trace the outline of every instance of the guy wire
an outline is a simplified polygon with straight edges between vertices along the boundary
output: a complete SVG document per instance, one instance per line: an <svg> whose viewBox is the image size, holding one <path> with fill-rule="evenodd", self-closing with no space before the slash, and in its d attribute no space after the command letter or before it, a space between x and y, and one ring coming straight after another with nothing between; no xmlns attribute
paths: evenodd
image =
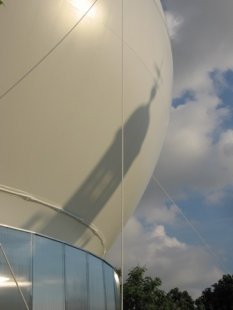
<svg viewBox="0 0 233 310"><path fill-rule="evenodd" d="M124 4L123 0L121 2L122 9L121 16L122 20L121 27L121 56L122 60L121 65L121 98L122 116L121 123L122 121L121 127L122 125L122 139L121 156L122 160L121 173L121 204L121 309L123 310L123 297L124 297L123 293L124 271L124 218L124 167L124 145L125 141L124 130L124 118L125 120L124 109L124 9L123 2Z"/></svg>
<svg viewBox="0 0 233 310"><path fill-rule="evenodd" d="M216 260L223 268L224 266L224 273L227 270L222 261L213 251L205 239L193 224L184 213L182 210L174 200L171 196L161 184L158 180L153 174L152 177L152 178L155 183L165 195L172 203L176 208L179 212L180 214L188 224L207 251L211 256L215 258L215 262Z"/></svg>

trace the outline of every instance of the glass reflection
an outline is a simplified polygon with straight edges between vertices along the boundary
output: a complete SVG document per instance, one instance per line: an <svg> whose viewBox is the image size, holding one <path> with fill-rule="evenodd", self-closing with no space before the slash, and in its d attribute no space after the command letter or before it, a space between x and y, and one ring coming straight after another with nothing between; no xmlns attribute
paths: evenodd
<svg viewBox="0 0 233 310"><path fill-rule="evenodd" d="M87 264L86 253L82 251L66 246L65 249L65 274L66 296L66 310L78 310L76 309L84 310L88 308L88 297L87 292L88 288L87 277Z"/></svg>
<svg viewBox="0 0 233 310"><path fill-rule="evenodd" d="M120 282L118 274L114 271L113 270L114 276L114 280L115 280L114 284L115 290L116 304L116 308L117 310L121 308L120 303L120 296L121 298L120 291Z"/></svg>
<svg viewBox="0 0 233 310"><path fill-rule="evenodd" d="M112 268L100 259L84 251L47 238L9 228L0 227L0 310L24 310L28 307L26 307L21 294L23 294L27 305L30 310L83 310L87 309L100 310L107 309L109 310L120 309L119 300L119 286L114 277L115 273ZM32 280L33 282L33 298L32 295ZM16 278L19 288L17 286L14 278Z"/></svg>
<svg viewBox="0 0 233 310"><path fill-rule="evenodd" d="M58 242L53 241L48 239L36 236L34 242L34 251L33 274L33 310L42 310L40 309L49 310L64 310L65 299L64 294L64 256L63 245Z"/></svg>
<svg viewBox="0 0 233 310"><path fill-rule="evenodd" d="M1 275L0 288L0 309L22 310L25 310L25 305L21 297L14 280L10 273L9 268L7 265L3 254L0 251L0 271Z"/></svg>
<svg viewBox="0 0 233 310"><path fill-rule="evenodd" d="M106 304L107 310L114 310L116 309L115 298L115 287L113 271L106 263L104 266L104 277L106 293Z"/></svg>
<svg viewBox="0 0 233 310"><path fill-rule="evenodd" d="M92 310L102 310L106 308L105 305L105 300L104 283L103 274L102 261L91 255L88 256L89 277L89 309Z"/></svg>
<svg viewBox="0 0 233 310"><path fill-rule="evenodd" d="M18 232L18 231L3 227L0 227L0 245L1 243L0 252L0 309L7 309L16 310L25 309L25 304L20 294L22 294L29 308L31 309L31 263L32 259L31 252L31 238L30 234L23 232ZM21 292L20 293L18 288L17 288L15 280L12 275L12 271L16 279Z"/></svg>

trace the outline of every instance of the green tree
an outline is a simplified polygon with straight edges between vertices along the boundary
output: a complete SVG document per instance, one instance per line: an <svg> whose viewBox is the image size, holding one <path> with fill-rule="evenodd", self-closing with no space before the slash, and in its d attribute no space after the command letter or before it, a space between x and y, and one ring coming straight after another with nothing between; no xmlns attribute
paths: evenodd
<svg viewBox="0 0 233 310"><path fill-rule="evenodd" d="M160 289L161 284L162 284L161 280L157 277L153 279L147 276L144 276L146 269L147 268L138 266L134 268L129 272L128 278L124 284L124 310L157 310L155 309L164 310L170 310L167 300L166 293Z"/></svg>
<svg viewBox="0 0 233 310"><path fill-rule="evenodd" d="M174 288L168 292L167 297L168 298L171 300L171 310L194 310L194 302L192 298L187 291L181 291L177 288Z"/></svg>
<svg viewBox="0 0 233 310"><path fill-rule="evenodd" d="M216 283L211 286L211 288L208 288L203 291L201 297L198 298L195 302L196 305L198 310L233 310L233 275L223 275L222 279L221 279Z"/></svg>

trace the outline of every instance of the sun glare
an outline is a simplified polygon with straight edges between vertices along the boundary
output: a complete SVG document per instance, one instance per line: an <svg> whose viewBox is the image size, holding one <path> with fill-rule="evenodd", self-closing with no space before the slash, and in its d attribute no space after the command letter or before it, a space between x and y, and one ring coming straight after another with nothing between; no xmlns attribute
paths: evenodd
<svg viewBox="0 0 233 310"><path fill-rule="evenodd" d="M91 4L92 6L93 2L89 0L70 0L71 5L80 12L81 12L82 15L87 13L87 16L94 18L96 14L96 10L94 6L91 9ZM89 13L88 11L89 9Z"/></svg>
<svg viewBox="0 0 233 310"><path fill-rule="evenodd" d="M8 277L0 276L0 283L2 283L6 282L10 280Z"/></svg>

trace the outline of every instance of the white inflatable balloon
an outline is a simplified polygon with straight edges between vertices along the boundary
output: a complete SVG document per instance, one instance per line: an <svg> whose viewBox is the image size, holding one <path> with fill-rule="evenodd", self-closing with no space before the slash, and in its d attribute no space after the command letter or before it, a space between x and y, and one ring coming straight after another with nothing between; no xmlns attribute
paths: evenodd
<svg viewBox="0 0 233 310"><path fill-rule="evenodd" d="M105 253L121 229L122 180L122 166L124 166L124 218L127 219L137 205L147 185L159 156L167 126L172 83L172 61L170 43L160 2L156 0L131 0L123 1L123 9L121 0L48 0L44 1L32 0L6 0L0 6L0 35L1 39L0 58L0 141L1 145L0 160L0 224L19 228L49 236L83 248L101 256Z"/></svg>

